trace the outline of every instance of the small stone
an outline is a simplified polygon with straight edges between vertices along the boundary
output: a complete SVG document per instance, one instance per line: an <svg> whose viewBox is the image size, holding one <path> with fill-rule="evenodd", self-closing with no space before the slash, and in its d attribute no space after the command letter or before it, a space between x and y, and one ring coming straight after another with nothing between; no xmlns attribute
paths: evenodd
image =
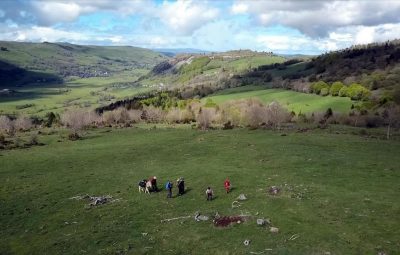
<svg viewBox="0 0 400 255"><path fill-rule="evenodd" d="M257 219L257 225L261 226L265 225L265 220L263 219Z"/></svg>
<svg viewBox="0 0 400 255"><path fill-rule="evenodd" d="M279 229L275 227L270 227L270 232L273 233L278 233L279 231Z"/></svg>
<svg viewBox="0 0 400 255"><path fill-rule="evenodd" d="M244 201L242 200L247 200L247 198L244 194L240 194L238 198L238 200Z"/></svg>

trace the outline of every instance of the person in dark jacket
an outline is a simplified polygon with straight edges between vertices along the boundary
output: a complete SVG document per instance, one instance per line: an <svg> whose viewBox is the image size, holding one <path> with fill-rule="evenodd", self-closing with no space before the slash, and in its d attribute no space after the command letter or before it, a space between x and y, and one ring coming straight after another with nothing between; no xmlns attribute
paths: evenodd
<svg viewBox="0 0 400 255"><path fill-rule="evenodd" d="M207 201L211 201L213 198L213 191L209 186L206 191L206 193Z"/></svg>
<svg viewBox="0 0 400 255"><path fill-rule="evenodd" d="M185 188L184 179L185 178L181 177L177 180L178 194L179 195L183 195L185 191Z"/></svg>
<svg viewBox="0 0 400 255"><path fill-rule="evenodd" d="M157 181L157 177L155 176L151 177L149 180L151 183L152 187L152 191L158 192Z"/></svg>

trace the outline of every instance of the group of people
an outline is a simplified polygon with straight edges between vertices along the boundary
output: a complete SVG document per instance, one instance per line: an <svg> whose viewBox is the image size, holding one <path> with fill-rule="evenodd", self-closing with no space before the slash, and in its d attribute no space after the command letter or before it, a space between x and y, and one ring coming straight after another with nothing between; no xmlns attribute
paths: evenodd
<svg viewBox="0 0 400 255"><path fill-rule="evenodd" d="M154 176L150 178L148 179L150 180L143 180L139 182L139 190L145 188L148 192L150 187L153 192L158 192L159 190L157 186L157 178L158 177ZM183 177L181 177L176 180L176 185L178 188L178 194L176 195L180 196L184 194L185 192L185 182ZM168 180L165 185L165 189L167 190L167 198L172 198L172 190L174 185L173 184L170 180ZM213 200L214 193L210 186L206 190L206 197L207 201L209 201ZM227 194L228 193L229 193L231 189L231 185L230 181L227 177L224 183L224 188Z"/></svg>
<svg viewBox="0 0 400 255"><path fill-rule="evenodd" d="M210 186L206 190L206 197L207 201L211 201L213 198L213 191ZM224 187L226 191L226 193L229 193L231 188L231 184L229 179L227 177L226 180L224 182Z"/></svg>
<svg viewBox="0 0 400 255"><path fill-rule="evenodd" d="M176 182L176 186L178 187L178 195L183 195L185 191L185 186L184 179L183 177L179 177ZM168 192L167 197L168 198L172 198L172 193L173 183L168 180L165 187Z"/></svg>

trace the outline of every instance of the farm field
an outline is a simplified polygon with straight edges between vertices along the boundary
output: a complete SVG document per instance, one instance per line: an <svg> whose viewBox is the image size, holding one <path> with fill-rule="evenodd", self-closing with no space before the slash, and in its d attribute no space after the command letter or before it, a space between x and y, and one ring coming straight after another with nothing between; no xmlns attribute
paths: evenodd
<svg viewBox="0 0 400 255"><path fill-rule="evenodd" d="M349 111L353 102L352 102L350 98L340 97L334 97L328 96L324 97L313 94L308 94L282 89L272 89L254 85L253 85L229 89L227 89L209 96L202 100L212 99L215 103L220 104L226 101L253 98L257 98L266 103L270 103L274 101L277 101L289 110L298 113L325 112L329 107L335 112L342 112L344 113Z"/></svg>
<svg viewBox="0 0 400 255"><path fill-rule="evenodd" d="M200 131L184 126L169 128L144 125L137 128L92 130L81 140L73 142L61 139L58 132L40 136L39 140L47 145L0 152L0 215L0 254L249 254L254 251L270 254L376 254L381 251L387 254L396 254L400 249L400 204L398 179L400 140L388 141L351 134L353 129L334 130L313 130L303 133L286 131L284 136L275 131L241 129ZM175 187L173 199L167 199L165 190L150 194L138 194L137 181L154 175L158 177L159 187L163 188L165 181L185 177L187 193L179 198ZM162 219L193 215L197 212L212 217L217 211L221 216L252 215L245 221L225 228L213 226L212 220L197 222L190 218L160 223ZM110 195L119 201L87 208L88 201L69 198L84 194L95 195ZM257 226L256 218L270 219L273 226L279 228L279 233L270 233L268 228ZM228 194L224 193L223 182L227 176L231 179L233 190ZM206 201L204 191L210 185L216 194L213 201ZM240 208L232 208L232 204L242 192L249 199L240 203ZM267 192L272 185L282 189L275 197ZM251 240L249 247L242 244L245 239Z"/></svg>
<svg viewBox="0 0 400 255"><path fill-rule="evenodd" d="M134 72L116 77L99 77L72 80L63 84L47 85L38 87L33 85L16 89L17 93L12 96L0 96L0 113L7 114L17 114L42 115L50 111L57 112L61 112L71 107L87 107L94 108L103 104L108 104L116 100L132 96L139 93L148 91L152 88L146 87L135 87L131 85L141 75L147 72L147 70L135 70Z"/></svg>

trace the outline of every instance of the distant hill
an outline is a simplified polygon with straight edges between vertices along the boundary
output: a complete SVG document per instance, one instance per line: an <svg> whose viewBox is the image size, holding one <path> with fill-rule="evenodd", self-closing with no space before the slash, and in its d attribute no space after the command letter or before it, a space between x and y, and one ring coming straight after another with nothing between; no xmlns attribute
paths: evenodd
<svg viewBox="0 0 400 255"><path fill-rule="evenodd" d="M311 58L293 58L283 63L279 63L268 65L262 65L241 76L234 77L237 81L249 80L253 83L259 84L265 80L265 77L269 77L273 86L282 88L295 90L308 93L315 93L312 87L315 82L320 82L329 91L331 85L335 82L339 82L348 87L352 84L358 84L369 90L369 98L375 102L372 104L383 104L392 100L400 104L400 41L397 40L384 43L375 43L367 45L358 45L342 50L327 53Z"/></svg>
<svg viewBox="0 0 400 255"><path fill-rule="evenodd" d="M180 54L208 54L212 52L204 50L189 48L154 48L153 51L161 53L169 57L173 57Z"/></svg>
<svg viewBox="0 0 400 255"><path fill-rule="evenodd" d="M94 77L107 77L124 72L128 72L134 69L151 69L153 66L168 58L159 53L146 49L128 46L85 46L66 43L50 43L46 42L42 43L8 42L0 41L0 87L8 87L33 83L45 83L59 81L71 76L83 78Z"/></svg>
<svg viewBox="0 0 400 255"><path fill-rule="evenodd" d="M221 88L225 87L226 82L235 75L241 74L258 67L258 66L284 62L286 59L280 56L275 55L269 52L257 52L249 50L235 50L235 51L201 54L181 54L162 62L155 66L150 73L140 78L138 84L142 86L158 88L187 87L217 87Z"/></svg>

